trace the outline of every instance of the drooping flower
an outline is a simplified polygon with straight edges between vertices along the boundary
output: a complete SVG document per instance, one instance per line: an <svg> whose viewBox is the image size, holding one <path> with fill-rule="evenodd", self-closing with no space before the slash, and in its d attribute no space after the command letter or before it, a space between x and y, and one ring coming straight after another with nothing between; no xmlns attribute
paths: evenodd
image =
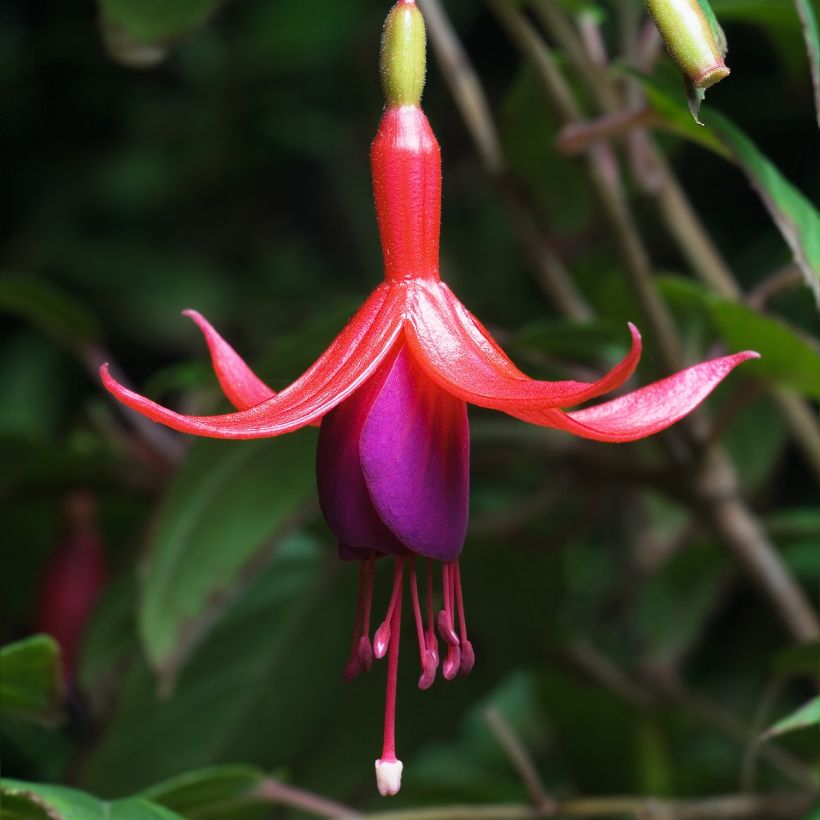
<svg viewBox="0 0 820 820"><path fill-rule="evenodd" d="M78 651L89 620L105 584L107 572L104 548L98 527L95 499L89 492L75 491L67 497L65 505L65 530L53 553L48 557L41 580L36 611L36 629L54 637L60 647L61 663L64 679L69 682L74 680Z"/></svg>
<svg viewBox="0 0 820 820"><path fill-rule="evenodd" d="M440 665L445 679L468 673L476 660L467 632L459 562L467 527L469 487L469 436L466 403L498 410L525 421L601 441L626 443L663 430L694 409L735 366L758 354L746 352L704 362L618 398L579 410L568 409L622 386L635 370L641 351L640 333L630 323L631 347L624 360L595 382L533 380L520 371L438 276L441 187L440 150L420 104L424 75L424 22L413 0L399 0L388 15L382 46L382 74L387 104L370 152L376 209L383 250L385 278L315 364L278 395L264 384L200 314L186 310L204 334L221 388L238 412L207 416L183 416L119 384L104 365L100 373L107 389L135 411L182 432L225 439L248 439L279 435L320 422L317 467L318 492L323 513L338 542L341 559L359 561L359 592L351 652L343 674L349 679L370 668L375 658L389 656L383 752L376 762L377 787L384 796L399 791L402 766L395 753L395 707L403 590L407 576L421 668L419 687L429 688ZM385 617L371 637L371 614L376 558L394 558L393 587ZM436 611L434 563L441 566L441 608ZM426 572L420 596L417 559L424 559ZM439 638L447 651L439 657Z"/></svg>

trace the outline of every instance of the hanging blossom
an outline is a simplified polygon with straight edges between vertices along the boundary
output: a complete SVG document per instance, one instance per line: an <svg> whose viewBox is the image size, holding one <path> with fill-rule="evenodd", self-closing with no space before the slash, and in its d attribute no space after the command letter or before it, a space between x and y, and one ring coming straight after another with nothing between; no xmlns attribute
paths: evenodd
<svg viewBox="0 0 820 820"><path fill-rule="evenodd" d="M377 786L383 796L399 792L402 768L395 746L396 693L403 592L408 587L421 672L418 686L427 689L440 669L445 680L469 673L476 659L467 631L459 561L467 529L469 485L469 433L466 403L501 411L524 421L607 443L637 440L667 428L695 408L736 365L758 354L745 352L698 364L655 383L609 401L578 410L567 409L622 386L635 370L641 351L640 332L630 323L631 347L624 360L595 382L533 380L522 373L438 276L441 175L439 146L420 105L425 69L424 21L412 0L399 0L388 15L383 36L381 66L387 104L370 152L375 201L384 259L384 281L371 295L329 347L303 375L278 394L265 385L198 312L186 311L204 334L220 386L238 412L207 416L181 415L119 384L103 366L102 383L120 401L147 417L184 433L227 439L272 437L321 422L316 471L320 504L344 560L359 562L359 588L352 647L343 675L349 679L371 669L374 658L388 657L383 753L375 763ZM393 558L393 586L385 616L370 638L376 560L385 555ZM441 605L438 601L436 563L440 568ZM425 574L420 584L417 559L423 559Z"/></svg>

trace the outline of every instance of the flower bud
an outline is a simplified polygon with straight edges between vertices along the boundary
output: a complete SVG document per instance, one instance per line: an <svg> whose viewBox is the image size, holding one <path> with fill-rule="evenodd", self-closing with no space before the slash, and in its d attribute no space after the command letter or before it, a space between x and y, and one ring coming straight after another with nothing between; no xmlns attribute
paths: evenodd
<svg viewBox="0 0 820 820"><path fill-rule="evenodd" d="M712 26L698 0L646 0L648 9L669 53L696 90L704 90L725 78L730 73L724 62L725 43L719 44Z"/></svg>
<svg viewBox="0 0 820 820"><path fill-rule="evenodd" d="M380 68L383 89L388 106L419 105L425 80L426 62L426 40L424 20L413 0L398 0L389 13L385 21L381 45Z"/></svg>
<svg viewBox="0 0 820 820"><path fill-rule="evenodd" d="M86 626L105 583L106 571L104 549L97 525L95 500L88 492L74 492L66 501L66 527L63 537L47 561L41 583L36 617L38 630L53 636L60 646L64 676L70 681L74 676L77 654Z"/></svg>

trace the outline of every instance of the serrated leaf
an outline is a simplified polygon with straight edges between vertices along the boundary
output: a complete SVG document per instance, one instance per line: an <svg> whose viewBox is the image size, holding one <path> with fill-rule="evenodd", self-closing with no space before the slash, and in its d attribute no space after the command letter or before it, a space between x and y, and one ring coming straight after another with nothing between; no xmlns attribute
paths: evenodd
<svg viewBox="0 0 820 820"><path fill-rule="evenodd" d="M11 717L39 722L49 725L58 721L61 716L61 705L63 686L60 668L59 648L54 639L46 635L37 635L5 646L0 651L0 713L5 718Z"/></svg>
<svg viewBox="0 0 820 820"><path fill-rule="evenodd" d="M285 536L305 521L306 505L313 509L315 430L309 428L275 439L247 442L199 441L191 448L167 495L154 531L138 612L139 629L149 660L169 687L191 651L245 582Z"/></svg>
<svg viewBox="0 0 820 820"><path fill-rule="evenodd" d="M257 793L265 775L259 768L242 765L221 765L183 774L153 786L141 793L144 798L177 812L189 820L236 820L247 813L246 809L258 808L260 801ZM268 805L266 814L271 813Z"/></svg>
<svg viewBox="0 0 820 820"><path fill-rule="evenodd" d="M795 0L796 8L801 22L809 64L814 93L815 109L818 125L820 127L820 32L815 14L811 4L810 0Z"/></svg>
<svg viewBox="0 0 820 820"><path fill-rule="evenodd" d="M814 293L817 302L820 307L820 214L808 199L790 182L781 173L738 128L725 117L712 111L706 119L708 125L714 129L732 152L734 158L760 196L764 204L791 250L807 284Z"/></svg>
<svg viewBox="0 0 820 820"><path fill-rule="evenodd" d="M140 797L111 801L102 801L82 791L67 787L25 782L4 778L0 783L0 792L3 804L3 819L7 817L7 800L12 803L13 810L20 813L10 815L10 819L17 817L28 820L38 820L43 817L52 820L183 820L182 816Z"/></svg>
<svg viewBox="0 0 820 820"><path fill-rule="evenodd" d="M789 715L783 718L772 726L762 735L762 739L767 739L791 732L820 725L820 696L817 696Z"/></svg>

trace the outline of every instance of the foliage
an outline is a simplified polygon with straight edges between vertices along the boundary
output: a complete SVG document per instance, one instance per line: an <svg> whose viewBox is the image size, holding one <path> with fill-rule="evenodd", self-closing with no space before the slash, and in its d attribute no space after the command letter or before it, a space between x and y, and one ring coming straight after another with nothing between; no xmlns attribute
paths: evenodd
<svg viewBox="0 0 820 820"><path fill-rule="evenodd" d="M376 61L384 7L362 2L100 0L99 5L18 3L0 9L8 113L2 124L6 178L0 312L3 316L0 503L4 532L0 697L4 758L3 817L235 820L300 815L291 788L367 810L386 809L372 793L372 760L378 750L382 670L348 685L341 682L355 603L355 568L340 564L314 499L315 430L262 442L193 442L126 414L102 392L95 370L108 360L141 391L191 413L224 410L199 333L179 311L200 309L278 391L309 366L380 276L381 263L366 156L381 106ZM398 719L404 748L405 789L389 808L528 802L528 789L486 720L487 709L511 726L549 793L604 800L607 793L702 799L743 789L795 795L804 815L816 790L818 638L796 643L763 576L722 528L698 480L706 466L684 431L630 445L593 445L473 410L472 522L462 566L477 665L471 677L419 693L410 651L402 661ZM816 113L809 67L817 70L816 4L712 0L728 40L731 75L710 91L700 127L688 115L676 70L664 55L634 66L622 51L646 23L641 3L523 1L510 6L551 52L585 123L612 115L558 31L544 31L543 4L601 36L611 59L598 78L647 116L607 134L623 187L620 202L649 258L651 302L670 314L688 363L750 347L764 355L731 378L705 406L703 447L719 446L737 480L739 497L784 576L816 611L820 570L816 429L820 363L816 296L820 268ZM444 158L443 274L527 371L549 379L589 378L624 354L627 319L641 326L646 349L638 381L662 376L661 338L588 171L591 152L569 157L560 148L561 117L544 101L542 76L504 33L490 3L445 5L488 98L506 172L489 174L450 92L448 63L431 60L424 102ZM86 634L75 679L60 681L58 647L35 630L41 574L65 527L63 499L80 487L93 493L112 575ZM589 309L586 320L562 313L544 287L543 260L558 257ZM727 288L698 232L674 207L679 183L730 274ZM376 613L385 608L389 569L378 570ZM739 775L752 755L757 761L752 784ZM651 162L661 155L675 185Z"/></svg>

